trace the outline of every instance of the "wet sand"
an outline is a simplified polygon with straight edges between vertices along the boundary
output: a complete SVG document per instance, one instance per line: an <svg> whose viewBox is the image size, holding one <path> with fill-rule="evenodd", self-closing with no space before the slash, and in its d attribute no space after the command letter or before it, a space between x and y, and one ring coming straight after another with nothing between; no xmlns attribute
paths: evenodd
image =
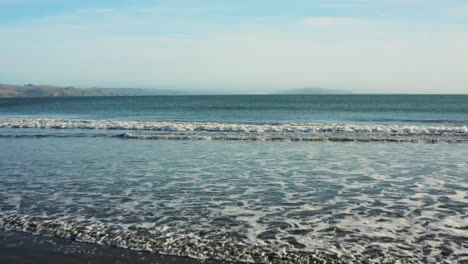
<svg viewBox="0 0 468 264"><path fill-rule="evenodd" d="M212 264L229 264L232 262L227 262L212 260L201 261L184 257L163 255L155 253L145 252L140 252L113 247L106 247L95 244L85 243L50 237L37 236L22 232L8 231L0 230L0 263L17 264L79 264L83 263L92 264L130 263L147 264L197 264L201 263Z"/></svg>

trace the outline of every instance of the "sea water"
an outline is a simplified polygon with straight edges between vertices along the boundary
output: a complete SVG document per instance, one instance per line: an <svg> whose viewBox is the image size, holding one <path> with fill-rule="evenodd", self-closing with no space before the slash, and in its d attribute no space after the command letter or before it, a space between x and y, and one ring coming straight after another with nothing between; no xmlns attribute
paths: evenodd
<svg viewBox="0 0 468 264"><path fill-rule="evenodd" d="M23 98L0 99L0 227L112 246L193 257L247 262L284 263L349 262L461 263L468 260L468 96L348 95L318 96L210 96Z"/></svg>

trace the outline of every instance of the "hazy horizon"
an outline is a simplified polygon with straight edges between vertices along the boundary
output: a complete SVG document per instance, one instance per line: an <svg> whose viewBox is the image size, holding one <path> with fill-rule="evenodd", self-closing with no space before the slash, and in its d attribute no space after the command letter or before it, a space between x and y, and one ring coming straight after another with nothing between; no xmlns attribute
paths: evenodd
<svg viewBox="0 0 468 264"><path fill-rule="evenodd" d="M0 0L0 50L0 83L21 85L30 83L80 87L137 88L212 92L230 94L251 94L276 93L284 90L316 87L351 91L356 94L468 94L468 4L464 1L407 0L295 1L289 4L282 1L162 1L107 1L22 0Z"/></svg>
<svg viewBox="0 0 468 264"><path fill-rule="evenodd" d="M242 91L241 89L235 90L237 89L230 90L202 89L178 88L172 89L161 87L148 88L134 87L79 87L71 85L69 86L60 86L52 84L10 84L0 83L0 85L4 85L25 86L29 85L38 86L47 86L63 88L69 87L81 89L136 89L160 91L175 92L173 95L182 95L180 96L189 95L293 95L308 94L307 92L303 93L289 93L296 90L319 89L334 91L339 91L344 93L330 94L326 93L322 94L317 93L317 94L312 93L309 95L458 95L456 94L467 95L467 92L461 93L451 93L437 92L431 93L393 92L381 92L377 91L373 92L372 91L366 92L356 92L350 89L349 89L318 87L287 88L281 89L267 90L253 89L249 91ZM139 95L142 96L154 96L150 94L148 95Z"/></svg>

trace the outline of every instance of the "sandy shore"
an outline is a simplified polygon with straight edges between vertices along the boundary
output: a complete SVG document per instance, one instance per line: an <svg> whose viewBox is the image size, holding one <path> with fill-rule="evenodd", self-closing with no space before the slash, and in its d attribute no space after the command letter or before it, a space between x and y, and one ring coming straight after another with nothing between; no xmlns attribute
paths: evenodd
<svg viewBox="0 0 468 264"><path fill-rule="evenodd" d="M67 264L90 263L102 264L119 263L158 264L197 264L201 263L212 264L228 264L229 262L210 260L201 261L192 259L186 257L170 256L146 252L138 252L119 248L102 246L88 243L84 243L49 237L36 236L26 233L0 230L0 263L19 264Z"/></svg>

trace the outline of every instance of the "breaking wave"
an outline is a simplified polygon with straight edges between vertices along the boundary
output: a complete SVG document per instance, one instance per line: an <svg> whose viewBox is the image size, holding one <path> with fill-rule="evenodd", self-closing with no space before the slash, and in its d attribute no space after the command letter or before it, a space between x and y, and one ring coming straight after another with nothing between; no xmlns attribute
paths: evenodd
<svg viewBox="0 0 468 264"><path fill-rule="evenodd" d="M114 136L123 138L136 139L183 140L231 140L264 141L357 141L363 142L376 141L403 142L468 142L468 127L464 125L423 125L389 124L327 124L305 123L288 123L266 124L207 122L157 121L133 121L54 119L0 119L0 128L8 128L12 129L21 128L29 129L84 130L114 131L119 130L124 133L92 135L93 136ZM51 136L50 132L46 135L35 135L36 137ZM83 137L83 132L78 134ZM7 135L11 137L16 135Z"/></svg>

